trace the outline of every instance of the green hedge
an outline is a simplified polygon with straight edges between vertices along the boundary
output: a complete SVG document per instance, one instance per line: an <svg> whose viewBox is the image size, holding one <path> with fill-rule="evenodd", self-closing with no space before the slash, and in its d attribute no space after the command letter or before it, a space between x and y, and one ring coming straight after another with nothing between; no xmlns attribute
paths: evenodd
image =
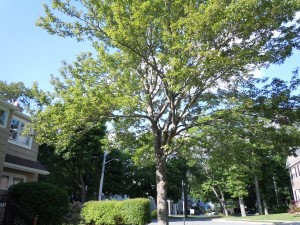
<svg viewBox="0 0 300 225"><path fill-rule="evenodd" d="M90 201L85 203L81 212L81 215L84 220L86 224L90 224L92 225L97 224L101 225L105 224L110 225L119 224L117 223L120 217L119 212L119 207L116 201Z"/></svg>
<svg viewBox="0 0 300 225"><path fill-rule="evenodd" d="M124 224L144 225L151 222L150 203L151 202L147 199L143 199L139 198L140 199L131 199L119 202L121 203L121 214Z"/></svg>
<svg viewBox="0 0 300 225"><path fill-rule="evenodd" d="M40 182L28 182L26 183L20 183L14 186L10 189L10 193L11 199L17 203L27 214L32 215L38 215L37 225L58 225L63 223L64 215L68 212L69 202L68 198L67 193L63 190L54 185L46 183Z"/></svg>
<svg viewBox="0 0 300 225"><path fill-rule="evenodd" d="M86 224L93 225L121 225L119 224L142 225L147 224L151 222L150 206L150 202L148 199L144 199L140 198L141 199L130 199L122 201L91 201L84 204L81 214Z"/></svg>

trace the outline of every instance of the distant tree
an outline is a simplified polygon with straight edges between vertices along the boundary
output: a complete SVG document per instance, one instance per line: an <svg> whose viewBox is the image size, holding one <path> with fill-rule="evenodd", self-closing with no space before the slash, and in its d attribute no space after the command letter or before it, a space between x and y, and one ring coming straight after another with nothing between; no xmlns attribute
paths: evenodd
<svg viewBox="0 0 300 225"><path fill-rule="evenodd" d="M232 103L232 107L222 111L223 116L215 121L214 126L203 126L199 129L194 130L194 136L191 134L193 145L198 145L198 148L192 148L193 155L202 157L208 175L205 184L211 187L219 200L220 194L216 193L215 185L219 184L219 190L229 193L234 197L242 198L247 196L246 187L251 184L249 176L253 178L257 195L257 202L259 213L262 213L261 201L260 194L262 191L259 185L266 174L272 173L273 169L270 162L277 158L280 159L285 159L295 151L300 145L299 132L298 125L300 121L299 112L299 99L298 95L293 94L299 84L299 80L296 75L289 83L276 78L271 83L259 88L251 87L247 92L247 87L244 90L246 94L238 98L234 95L228 96L228 100ZM267 197L270 193L265 188L264 195L264 205L267 206ZM270 177L276 178L273 173ZM241 210L245 216L245 212L242 208ZM216 173L221 170L221 174ZM276 165L280 167L277 161Z"/></svg>
<svg viewBox="0 0 300 225"><path fill-rule="evenodd" d="M18 100L19 100L23 102L27 102L26 97L28 93L28 88L26 88L23 82L19 82L15 83L14 82L7 84L8 83L4 81L0 81L0 98L7 101L11 103L13 103Z"/></svg>
<svg viewBox="0 0 300 225"><path fill-rule="evenodd" d="M145 166L141 165L131 164L128 169L129 169L128 174L125 178L126 180L126 193L130 198L145 197L151 197L155 198L156 194L155 177L155 164L147 165L149 164L143 165Z"/></svg>
<svg viewBox="0 0 300 225"><path fill-rule="evenodd" d="M7 83L6 81L0 80L0 99L1 99L13 104L17 104L21 107L26 111L29 112L33 110L35 109L33 108L41 108L44 104L49 102L48 93L43 91L38 88L38 84L33 82L33 86L30 88L26 87L24 83L22 82L15 82Z"/></svg>
<svg viewBox="0 0 300 225"><path fill-rule="evenodd" d="M182 181L187 187L188 183L188 176L193 172L189 166L187 160L183 158L179 157L175 157L168 160L167 161L167 165L166 170L167 168L168 182L168 198L177 201L182 199Z"/></svg>
<svg viewBox="0 0 300 225"><path fill-rule="evenodd" d="M291 200L290 181L290 176L286 168L286 157L277 154L273 154L275 155L270 155L264 158L264 160L261 166L261 173L259 177L262 199L265 214L272 213L287 212Z"/></svg>
<svg viewBox="0 0 300 225"><path fill-rule="evenodd" d="M247 187L249 183L249 179L250 177L249 172L247 166L241 165L233 165L225 172L226 178L226 189L228 193L230 193L232 198L238 198L240 207L241 214L244 218L246 216L246 212L245 208L244 198L248 196Z"/></svg>
<svg viewBox="0 0 300 225"><path fill-rule="evenodd" d="M85 133L79 136L78 137L75 130L72 140L66 145L62 145L57 143L57 145L48 146L45 144L40 147L38 158L47 167L51 174L44 178L47 181L58 185L66 189L72 198L85 202L87 198L87 193L91 197L95 197L94 193L98 192L101 171L103 156L103 151L101 141L105 134L105 128L100 122L98 124L94 126Z"/></svg>

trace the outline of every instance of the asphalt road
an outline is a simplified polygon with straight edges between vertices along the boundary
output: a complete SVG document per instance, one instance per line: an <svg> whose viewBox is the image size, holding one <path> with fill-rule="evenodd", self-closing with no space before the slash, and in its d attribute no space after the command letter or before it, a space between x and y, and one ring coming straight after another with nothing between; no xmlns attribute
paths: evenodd
<svg viewBox="0 0 300 225"><path fill-rule="evenodd" d="M187 218L185 222L185 225L223 225L221 224L228 225L270 225L274 224L279 225L279 224L286 225L300 225L300 221L298 222L278 222L274 223L270 222L247 222L233 221L229 221L222 219L209 218L205 217L207 218ZM184 225L183 219L181 218L173 218L169 220L169 224L172 225ZM157 225L157 221L153 221L148 225Z"/></svg>

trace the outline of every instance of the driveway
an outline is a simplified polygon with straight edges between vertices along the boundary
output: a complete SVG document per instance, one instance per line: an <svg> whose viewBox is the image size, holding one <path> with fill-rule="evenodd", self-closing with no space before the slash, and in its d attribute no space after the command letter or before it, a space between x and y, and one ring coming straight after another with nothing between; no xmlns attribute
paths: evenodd
<svg viewBox="0 0 300 225"><path fill-rule="evenodd" d="M203 218L199 217L200 218L186 218L185 223L185 225L223 225L221 224L228 225L270 225L274 224L292 225L300 225L300 222L275 222L277 223L269 222L247 222L235 221L231 221L223 219L213 218L206 218L208 217ZM184 225L183 219L181 218L172 218L169 220L169 224L172 225ZM154 220L148 225L157 225L157 221L155 220Z"/></svg>

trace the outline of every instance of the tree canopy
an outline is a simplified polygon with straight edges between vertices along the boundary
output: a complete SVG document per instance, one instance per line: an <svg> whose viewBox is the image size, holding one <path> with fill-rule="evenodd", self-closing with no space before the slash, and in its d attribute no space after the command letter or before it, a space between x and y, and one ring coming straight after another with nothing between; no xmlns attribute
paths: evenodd
<svg viewBox="0 0 300 225"><path fill-rule="evenodd" d="M168 223L166 158L170 154L179 151L190 128L215 122L216 117L206 117L225 108L227 102L223 100L222 87L237 92L240 82L247 81L255 68L260 68L275 63L281 63L292 54L293 48L299 48L299 20L291 23L300 7L299 0L241 0L237 1L219 0L193 0L189 1L155 0L140 1L136 0L98 1L92 0L70 1L52 0L52 6L45 5L45 14L36 24L49 32L64 37L72 37L80 41L87 39L93 42L97 55L85 54L72 64L66 66L63 72L63 83L57 80L55 86L58 95L52 105L36 117L40 137L48 142L56 133L59 140L67 140L71 137L70 132L82 122L87 123L102 118L129 119L132 131L137 134L151 131L153 141L156 169L158 220L160 225ZM44 122L50 119L51 123Z"/></svg>

